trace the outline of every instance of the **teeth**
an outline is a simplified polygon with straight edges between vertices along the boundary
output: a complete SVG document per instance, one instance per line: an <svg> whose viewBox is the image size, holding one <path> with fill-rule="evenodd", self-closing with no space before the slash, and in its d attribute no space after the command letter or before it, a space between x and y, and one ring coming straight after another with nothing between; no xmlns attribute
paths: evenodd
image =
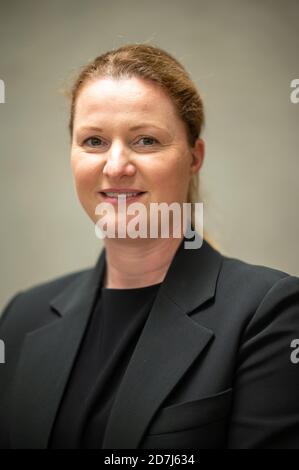
<svg viewBox="0 0 299 470"><path fill-rule="evenodd" d="M121 195L122 196L130 197L135 196L140 193L120 193L110 192L106 192L105 194L110 197L117 197Z"/></svg>

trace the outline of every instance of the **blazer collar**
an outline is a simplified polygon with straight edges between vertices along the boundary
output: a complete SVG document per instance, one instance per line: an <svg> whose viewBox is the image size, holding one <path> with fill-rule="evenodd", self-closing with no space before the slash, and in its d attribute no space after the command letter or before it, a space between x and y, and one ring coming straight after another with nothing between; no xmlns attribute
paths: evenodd
<svg viewBox="0 0 299 470"><path fill-rule="evenodd" d="M185 244L186 238L184 238L180 244L169 268L160 290L182 309L185 313L189 313L197 307L213 297L219 272L223 257L221 253L215 249L204 239L200 248L196 249L186 249ZM92 303L97 297L98 290L100 286L105 272L106 264L106 251L104 247L101 253L94 268L86 271L58 295L51 300L50 305L58 315L63 316L75 310L80 303L90 308Z"/></svg>
<svg viewBox="0 0 299 470"><path fill-rule="evenodd" d="M183 375L213 337L213 332L194 321L189 316L192 311L214 296L223 256L205 240L199 249L184 249L184 238L173 259L169 269L158 293L116 395L104 435L103 448L137 448L154 414ZM50 301L50 305L56 317L55 321L26 335L21 352L13 393L11 443L13 448L46 448L55 417L82 338L90 315L93 309L105 270L106 261L104 248L94 268L83 272L58 295Z"/></svg>

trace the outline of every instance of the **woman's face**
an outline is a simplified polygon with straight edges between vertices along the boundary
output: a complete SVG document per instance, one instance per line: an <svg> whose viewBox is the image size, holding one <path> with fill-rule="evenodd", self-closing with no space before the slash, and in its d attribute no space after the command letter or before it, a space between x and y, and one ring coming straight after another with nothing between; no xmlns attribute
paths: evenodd
<svg viewBox="0 0 299 470"><path fill-rule="evenodd" d="M193 150L188 146L186 130L182 121L177 115L173 103L160 87L150 82L135 78L117 80L109 78L101 78L84 85L77 99L74 119L73 136L71 151L71 164L78 196L83 207L95 224L99 217L95 212L97 204L108 201L100 192L109 188L124 189L133 189L144 192L135 202L142 202L148 210L150 203L170 202L186 202L189 182L192 175L200 169L204 155L204 145L202 140L198 139Z"/></svg>

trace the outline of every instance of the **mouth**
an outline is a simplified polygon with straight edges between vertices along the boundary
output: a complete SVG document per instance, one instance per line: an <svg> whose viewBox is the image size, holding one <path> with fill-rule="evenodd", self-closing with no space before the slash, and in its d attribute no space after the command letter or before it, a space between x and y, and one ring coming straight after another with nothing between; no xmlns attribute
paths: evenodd
<svg viewBox="0 0 299 470"><path fill-rule="evenodd" d="M125 197L124 201L136 201L140 199L147 192L129 193L111 193L99 192L99 193L104 200L113 204L117 204L119 199L121 200Z"/></svg>

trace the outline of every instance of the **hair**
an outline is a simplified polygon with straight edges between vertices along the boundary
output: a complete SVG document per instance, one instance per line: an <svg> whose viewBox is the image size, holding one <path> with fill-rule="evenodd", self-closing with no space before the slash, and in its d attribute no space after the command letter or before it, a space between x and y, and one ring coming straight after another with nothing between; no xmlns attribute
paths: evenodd
<svg viewBox="0 0 299 470"><path fill-rule="evenodd" d="M128 44L104 53L82 67L69 91L70 103L69 131L72 139L74 118L77 98L82 88L87 82L106 77L118 79L137 77L158 84L171 99L179 116L185 125L186 133L189 146L194 147L196 140L200 137L205 123L204 108L201 97L194 83L185 69L171 54L156 46L147 44ZM197 173L191 176L187 194L187 202L191 203L191 223L195 228L195 208L194 204L200 200L199 187L199 177ZM212 244L216 245L209 237L204 236Z"/></svg>

